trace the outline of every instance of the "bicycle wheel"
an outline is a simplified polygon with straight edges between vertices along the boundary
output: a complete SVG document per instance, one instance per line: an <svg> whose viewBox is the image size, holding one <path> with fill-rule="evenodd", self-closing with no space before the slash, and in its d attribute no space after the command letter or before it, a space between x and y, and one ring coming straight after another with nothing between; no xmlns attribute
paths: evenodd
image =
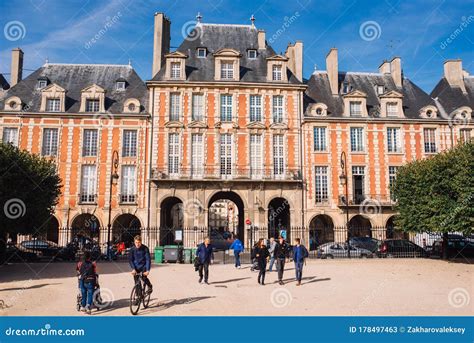
<svg viewBox="0 0 474 343"><path fill-rule="evenodd" d="M142 300L141 297L141 290L139 286L137 285L135 285L132 290L130 298L130 310L132 314L132 315L136 315L138 312L139 311Z"/></svg>
<svg viewBox="0 0 474 343"><path fill-rule="evenodd" d="M148 308L150 302L151 296L151 294L146 294L147 290L148 290L148 286L146 285L144 285L143 296L142 300L144 308Z"/></svg>

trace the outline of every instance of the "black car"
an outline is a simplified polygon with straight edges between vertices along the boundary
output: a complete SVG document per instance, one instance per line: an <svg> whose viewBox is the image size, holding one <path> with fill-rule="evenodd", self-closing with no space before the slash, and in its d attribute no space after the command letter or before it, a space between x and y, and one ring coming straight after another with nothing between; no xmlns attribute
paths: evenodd
<svg viewBox="0 0 474 343"><path fill-rule="evenodd" d="M368 250L373 253L374 253L378 250L381 243L380 240L375 239L370 237L353 237L349 239L350 246L363 249Z"/></svg>
<svg viewBox="0 0 474 343"><path fill-rule="evenodd" d="M423 248L408 240L402 239L388 239L381 241L380 246L376 254L379 257L427 257L427 252Z"/></svg>
<svg viewBox="0 0 474 343"><path fill-rule="evenodd" d="M447 258L474 258L474 244L473 242L463 238L459 239L448 239L447 250ZM432 247L430 256L433 257L439 257L439 258L443 257L443 240L441 239L434 242Z"/></svg>
<svg viewBox="0 0 474 343"><path fill-rule="evenodd" d="M12 244L7 244L6 251L6 261L9 262L34 262L38 260L38 255L34 252L27 249L21 246L19 246Z"/></svg>
<svg viewBox="0 0 474 343"><path fill-rule="evenodd" d="M212 230L210 234L210 240L212 245L214 249L214 251L223 251L228 250L232 243L231 239L226 237L228 236L227 235L217 230Z"/></svg>
<svg viewBox="0 0 474 343"><path fill-rule="evenodd" d="M44 240L35 239L33 240L24 241L20 243L20 247L22 247L37 254L39 258L44 258L56 260L67 260L71 259L71 253L67 249L59 247L58 245L52 242Z"/></svg>

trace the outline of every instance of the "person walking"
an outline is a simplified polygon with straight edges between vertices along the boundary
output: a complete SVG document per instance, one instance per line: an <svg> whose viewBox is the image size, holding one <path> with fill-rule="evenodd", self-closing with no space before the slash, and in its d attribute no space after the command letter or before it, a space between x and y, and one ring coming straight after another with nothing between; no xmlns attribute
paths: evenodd
<svg viewBox="0 0 474 343"><path fill-rule="evenodd" d="M233 249L234 253L235 263L235 268L236 268L240 269L241 267L240 255L244 250L244 246L242 242L237 238L235 238L229 249Z"/></svg>
<svg viewBox="0 0 474 343"><path fill-rule="evenodd" d="M258 282L260 285L264 285L265 276L266 270L267 260L270 255L267 247L265 243L264 239L260 239L257 246L254 250L254 254L257 261L258 267L259 269Z"/></svg>
<svg viewBox="0 0 474 343"><path fill-rule="evenodd" d="M278 275L278 280L280 285L283 285L283 277L285 265L285 261L289 258L289 247L285 240L280 235L279 240L280 241L276 244L274 252L275 259L276 259Z"/></svg>
<svg viewBox="0 0 474 343"><path fill-rule="evenodd" d="M199 275L199 283L204 284L208 284L209 272L209 265L212 264L214 259L213 248L209 237L206 237L202 243L198 247L196 251L196 255L199 260L199 265L198 269Z"/></svg>
<svg viewBox="0 0 474 343"><path fill-rule="evenodd" d="M277 243L274 238L275 237L271 237L270 240L269 247L270 259L269 272L272 272L273 267L275 260L275 250Z"/></svg>
<svg viewBox="0 0 474 343"><path fill-rule="evenodd" d="M80 311L85 312L88 314L91 314L91 310L93 299L93 295L96 283L97 283L97 268L96 263L92 261L90 252L86 251L84 254L84 260L78 263L76 267L77 274L79 279L79 284L81 291L82 296L81 303Z"/></svg>
<svg viewBox="0 0 474 343"><path fill-rule="evenodd" d="M295 264L296 278L297 282L297 286L301 285L302 276L303 270L303 266L305 262L305 260L309 255L308 251L305 246L301 244L301 242L300 238L296 238L295 241L296 245L293 248L293 259Z"/></svg>

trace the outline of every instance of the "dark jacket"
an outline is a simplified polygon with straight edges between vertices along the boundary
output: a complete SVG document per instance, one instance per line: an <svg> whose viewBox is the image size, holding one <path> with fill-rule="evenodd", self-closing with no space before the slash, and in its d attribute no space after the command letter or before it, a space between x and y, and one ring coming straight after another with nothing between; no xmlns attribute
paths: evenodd
<svg viewBox="0 0 474 343"><path fill-rule="evenodd" d="M142 244L140 248L132 247L129 252L129 264L131 268L140 271L149 271L151 267L151 262L150 253L148 247Z"/></svg>
<svg viewBox="0 0 474 343"><path fill-rule="evenodd" d="M209 262L214 259L213 248L212 244L210 244L206 247L204 243L201 243L198 247L196 251L196 256L198 257L201 264L207 263L211 263Z"/></svg>
<svg viewBox="0 0 474 343"><path fill-rule="evenodd" d="M261 247L256 247L254 250L254 255L257 260L259 264L263 264L267 261L266 260L270 255L270 254L267 247L265 246Z"/></svg>
<svg viewBox="0 0 474 343"><path fill-rule="evenodd" d="M309 254L307 250L303 245L298 245L300 246L294 246L293 249L293 260L296 262L302 262L306 258L310 255Z"/></svg>
<svg viewBox="0 0 474 343"><path fill-rule="evenodd" d="M274 256L276 258L282 259L290 257L289 256L290 250L289 245L285 242L287 241L283 241L283 244L281 244L278 241L276 247L275 245Z"/></svg>

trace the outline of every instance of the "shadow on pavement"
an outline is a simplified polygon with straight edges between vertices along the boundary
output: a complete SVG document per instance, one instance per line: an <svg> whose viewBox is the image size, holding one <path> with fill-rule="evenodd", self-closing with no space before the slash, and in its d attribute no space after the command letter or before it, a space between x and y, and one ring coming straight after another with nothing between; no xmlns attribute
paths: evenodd
<svg viewBox="0 0 474 343"><path fill-rule="evenodd" d="M28 287L16 287L12 288L0 289L0 293L2 291L8 291L27 290L41 288L47 286L55 285L59 285L62 283L49 283L45 284L41 284L35 285Z"/></svg>
<svg viewBox="0 0 474 343"><path fill-rule="evenodd" d="M249 279L252 277L244 277L242 278L238 278L226 280L220 281L211 282L209 283L210 285L217 284L223 284L233 282Z"/></svg>

